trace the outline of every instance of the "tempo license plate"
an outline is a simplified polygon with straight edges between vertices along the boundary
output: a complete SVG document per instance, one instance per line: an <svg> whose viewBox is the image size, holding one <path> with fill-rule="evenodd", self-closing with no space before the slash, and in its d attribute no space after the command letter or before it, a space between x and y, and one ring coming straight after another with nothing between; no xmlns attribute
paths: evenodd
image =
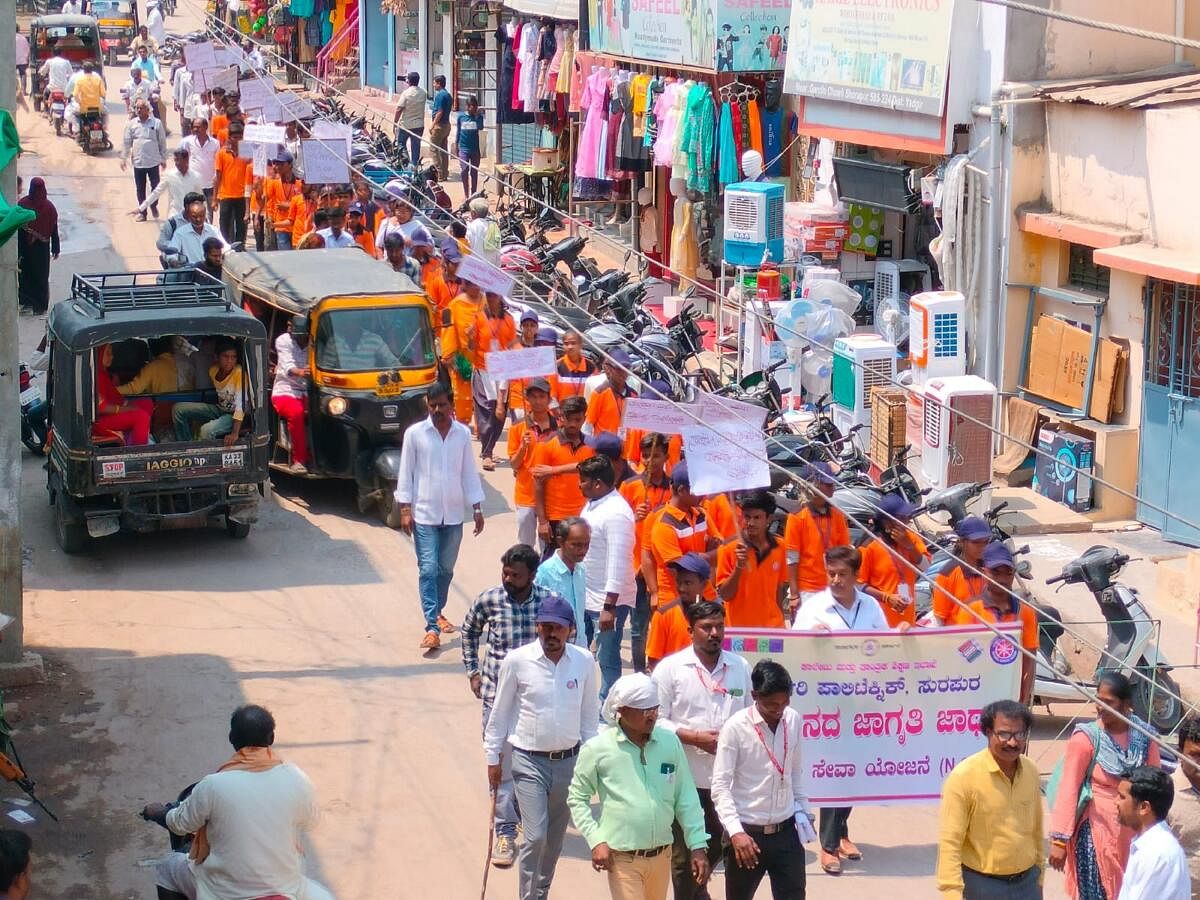
<svg viewBox="0 0 1200 900"><path fill-rule="evenodd" d="M389 382L388 384L376 386L375 392L378 396L385 397L391 397L399 395L403 389L403 384L400 382Z"/></svg>

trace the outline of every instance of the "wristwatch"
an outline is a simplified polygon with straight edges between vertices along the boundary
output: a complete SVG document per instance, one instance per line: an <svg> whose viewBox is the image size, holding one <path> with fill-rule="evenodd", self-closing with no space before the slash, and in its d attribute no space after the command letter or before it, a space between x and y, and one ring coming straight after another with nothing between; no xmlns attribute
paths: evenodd
<svg viewBox="0 0 1200 900"><path fill-rule="evenodd" d="M615 612L616 607L616 603L609 603L605 602L602 607L603 611L610 612Z"/></svg>

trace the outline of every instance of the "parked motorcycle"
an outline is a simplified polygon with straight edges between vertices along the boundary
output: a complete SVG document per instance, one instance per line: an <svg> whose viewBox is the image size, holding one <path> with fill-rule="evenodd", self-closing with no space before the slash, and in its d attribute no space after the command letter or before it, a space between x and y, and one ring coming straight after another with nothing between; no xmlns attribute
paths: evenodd
<svg viewBox="0 0 1200 900"><path fill-rule="evenodd" d="M41 456L44 452L48 433L47 418L48 407L39 389L34 383L33 373L25 363L20 363L19 368L19 398L21 414L21 441L34 455Z"/></svg>
<svg viewBox="0 0 1200 900"><path fill-rule="evenodd" d="M1080 685L1083 689L1095 691L1097 676L1108 670L1132 671L1141 674L1132 675L1134 712L1162 733L1170 733L1182 719L1183 709L1178 685L1170 674L1172 668L1155 641L1155 623L1140 599L1137 590L1114 579L1131 558L1110 547L1095 545L1065 565L1060 575L1047 579L1047 584L1083 584L1091 592L1107 624L1106 655L1100 658L1091 680ZM1078 701L1085 698L1076 679L1070 679L1070 666L1056 668L1054 662L1057 642L1064 631L1058 611L1051 606L1032 603L1039 619L1040 645L1034 691L1034 703L1046 704L1055 701Z"/></svg>
<svg viewBox="0 0 1200 900"><path fill-rule="evenodd" d="M847 515L853 544L857 546L866 542L872 535L861 526L868 525L877 517L880 503L884 495L891 493L899 493L911 504L920 505L929 491L920 487L906 464L911 451L911 445L896 450L891 465L881 473L878 485L857 483L850 486L840 487L834 492L831 503Z"/></svg>

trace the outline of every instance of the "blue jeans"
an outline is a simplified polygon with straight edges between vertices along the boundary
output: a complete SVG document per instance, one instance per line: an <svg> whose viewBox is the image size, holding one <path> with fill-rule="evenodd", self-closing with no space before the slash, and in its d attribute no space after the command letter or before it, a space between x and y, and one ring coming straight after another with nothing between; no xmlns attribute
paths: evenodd
<svg viewBox="0 0 1200 900"><path fill-rule="evenodd" d="M635 672L644 672L646 668L646 658L645 649L651 612L649 602L649 595L643 577L639 574L636 579L637 588L636 603L630 617L631 649L631 657Z"/></svg>
<svg viewBox="0 0 1200 900"><path fill-rule="evenodd" d="M199 440L210 440L228 435L233 430L233 419L231 414L224 413L218 405L198 402L179 402L174 405L172 416L176 439L180 441L193 441L193 424L200 423Z"/></svg>
<svg viewBox="0 0 1200 900"><path fill-rule="evenodd" d="M513 747L506 742L501 751L501 781L497 790L494 829L496 837L504 836L516 841L519 811L513 783ZM492 711L492 703L484 699L482 707L482 731L486 734L486 727Z"/></svg>
<svg viewBox="0 0 1200 900"><path fill-rule="evenodd" d="M621 646L625 622L629 618L631 607L619 604L615 611L615 625L612 631L600 631L598 627L599 612L587 611L586 616L587 641L590 646L594 636L597 643L597 658L601 672L601 681L600 698L602 702L606 698L612 685L622 674Z"/></svg>
<svg viewBox="0 0 1200 900"><path fill-rule="evenodd" d="M463 532L463 525L424 525L415 523L413 532L418 568L419 594L427 632L439 632L437 619L445 607Z"/></svg>

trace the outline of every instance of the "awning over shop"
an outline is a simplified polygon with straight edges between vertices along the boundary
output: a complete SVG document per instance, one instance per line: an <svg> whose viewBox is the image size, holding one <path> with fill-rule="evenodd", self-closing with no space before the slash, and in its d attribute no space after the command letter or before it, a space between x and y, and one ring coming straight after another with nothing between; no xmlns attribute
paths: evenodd
<svg viewBox="0 0 1200 900"><path fill-rule="evenodd" d="M503 7L518 14L533 17L546 17L563 21L574 21L578 20L579 10L578 3L571 0L505 0Z"/></svg>

